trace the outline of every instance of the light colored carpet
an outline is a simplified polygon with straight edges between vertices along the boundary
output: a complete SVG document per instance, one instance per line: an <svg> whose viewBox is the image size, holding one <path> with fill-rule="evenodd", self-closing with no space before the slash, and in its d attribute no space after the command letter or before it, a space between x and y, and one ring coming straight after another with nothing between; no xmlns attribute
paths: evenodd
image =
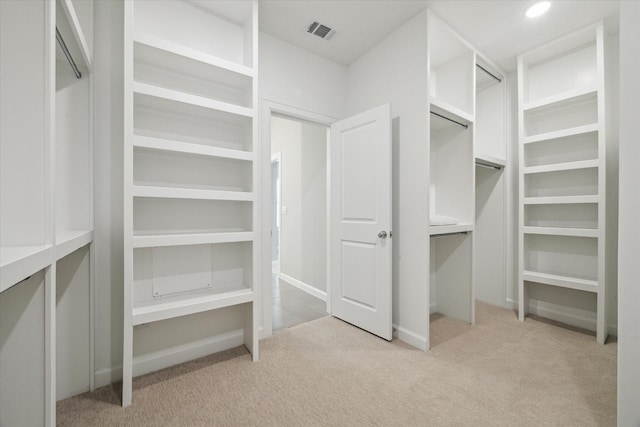
<svg viewBox="0 0 640 427"><path fill-rule="evenodd" d="M116 387L106 387L58 403L58 425L179 426L193 425L282 426L373 426L445 426L449 425L482 426L614 426L616 422L616 344L598 345L594 337L531 319L519 323L514 312L478 303L477 324L472 326L441 316L434 316L431 329L433 350L425 354L396 340L389 343L329 316L285 330L261 342L259 362L252 363L245 349L238 348L134 379L134 404L122 410Z"/></svg>

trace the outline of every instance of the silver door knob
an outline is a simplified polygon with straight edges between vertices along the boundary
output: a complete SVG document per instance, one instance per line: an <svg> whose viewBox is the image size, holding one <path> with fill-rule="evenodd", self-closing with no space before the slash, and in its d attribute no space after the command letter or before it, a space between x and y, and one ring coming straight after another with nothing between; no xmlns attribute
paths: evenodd
<svg viewBox="0 0 640 427"><path fill-rule="evenodd" d="M378 238L385 239L387 236L387 232L385 231L380 231L378 234Z"/></svg>

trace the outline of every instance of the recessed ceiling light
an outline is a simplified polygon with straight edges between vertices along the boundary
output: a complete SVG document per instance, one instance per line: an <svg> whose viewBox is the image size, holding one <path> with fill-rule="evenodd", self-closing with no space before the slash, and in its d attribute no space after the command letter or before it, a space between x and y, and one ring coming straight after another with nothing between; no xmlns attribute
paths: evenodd
<svg viewBox="0 0 640 427"><path fill-rule="evenodd" d="M526 14L527 17L532 18L540 16L545 13L549 9L551 5L549 1L541 1L534 4L527 9Z"/></svg>

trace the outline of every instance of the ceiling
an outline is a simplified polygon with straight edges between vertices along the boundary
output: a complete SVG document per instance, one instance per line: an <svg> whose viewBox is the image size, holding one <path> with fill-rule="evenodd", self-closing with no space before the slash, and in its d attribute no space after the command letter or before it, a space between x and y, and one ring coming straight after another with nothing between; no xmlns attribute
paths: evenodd
<svg viewBox="0 0 640 427"><path fill-rule="evenodd" d="M507 72L516 68L516 55L595 21L607 18L607 27L614 32L617 28L618 0L555 0L546 15L536 19L525 18L524 11L534 0L301 0L262 0L260 4L260 29L274 36L320 56L344 65L349 65L385 38L391 33L427 7L454 28L486 56ZM314 20L337 30L337 34L329 41L307 34L305 29Z"/></svg>

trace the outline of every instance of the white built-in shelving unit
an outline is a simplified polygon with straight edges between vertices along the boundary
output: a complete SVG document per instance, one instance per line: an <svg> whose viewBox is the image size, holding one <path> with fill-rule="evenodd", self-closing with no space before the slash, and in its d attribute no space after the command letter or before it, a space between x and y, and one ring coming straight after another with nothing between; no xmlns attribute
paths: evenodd
<svg viewBox="0 0 640 427"><path fill-rule="evenodd" d="M92 332L93 268L93 1L58 0L54 1L9 1L0 3L2 58L1 86L2 102L0 113L2 122L0 214L0 335L0 378L0 425L55 425L55 400L93 389L93 336Z"/></svg>
<svg viewBox="0 0 640 427"><path fill-rule="evenodd" d="M606 188L605 175L606 155L604 73L604 32L601 23L579 31L518 56L519 154L520 163L519 244L519 317L522 321L528 312L527 290L530 282L594 294L597 300L596 327L597 342L604 343L607 337L607 326L605 312L605 269L606 227L605 218Z"/></svg>
<svg viewBox="0 0 640 427"><path fill-rule="evenodd" d="M126 3L125 18L125 293L124 304L123 407L132 404L133 346L136 325L233 306L244 312L244 343L256 361L258 352L256 285L259 273L258 207L256 194L259 176L256 139L258 86L257 1L171 1L155 2L136 0Z"/></svg>
<svg viewBox="0 0 640 427"><path fill-rule="evenodd" d="M438 312L448 316L474 323L473 257L473 236L475 211L474 200L474 144L476 56L475 50L459 36L455 31L433 14L428 13L429 113L427 120L429 128L429 217L427 227L430 244L429 268L430 312Z"/></svg>

